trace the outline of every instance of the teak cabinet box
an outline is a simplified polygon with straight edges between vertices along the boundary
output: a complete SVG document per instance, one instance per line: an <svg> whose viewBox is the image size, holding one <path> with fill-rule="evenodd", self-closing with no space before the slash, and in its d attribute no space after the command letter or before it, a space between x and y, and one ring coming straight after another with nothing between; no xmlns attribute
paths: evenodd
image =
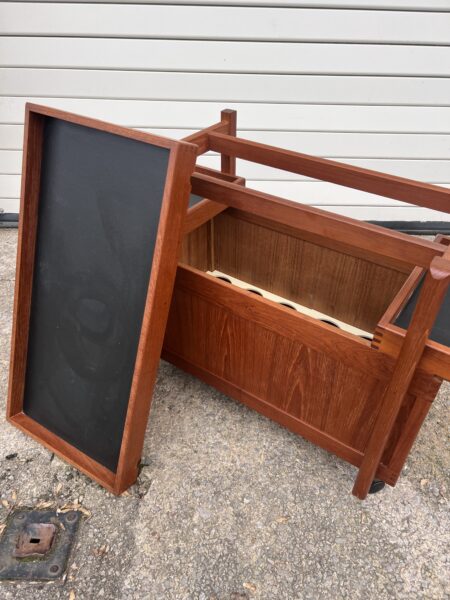
<svg viewBox="0 0 450 600"><path fill-rule="evenodd" d="M285 201L222 181L227 175L211 173L192 176L193 191L215 201L196 224L189 215L165 337L163 358L361 469L353 493L363 499L375 478L394 486L443 378L450 379L450 348L427 341L430 325L426 323L439 308L448 281L448 261L436 257L444 266L443 284L432 268L426 291L440 298L434 307L424 299L414 326L403 329L393 323L435 255L448 257L448 240L442 238L429 242ZM188 139L199 144L199 154L210 148L222 153L222 170L234 174L234 156L272 166L307 174L325 180L365 189L377 188L400 200L406 193L427 185L316 159L234 138L235 131L221 132L222 123L215 126ZM324 315L318 319L293 309L298 304ZM448 190L442 190L447 210L450 204Z"/></svg>
<svg viewBox="0 0 450 600"><path fill-rule="evenodd" d="M335 248L328 239L311 236L293 227L281 227L269 220L255 218L234 209L228 209L186 236L166 331L163 357L171 362L263 414L359 467L369 439L390 374L378 359L380 353L370 349L383 342L379 336L371 342L233 285L206 273L216 270L310 308L377 335L379 322L408 278L408 273L398 267L361 257L351 248ZM408 453L441 383L440 378L425 373L416 376L405 399L376 476L392 486L396 483Z"/></svg>

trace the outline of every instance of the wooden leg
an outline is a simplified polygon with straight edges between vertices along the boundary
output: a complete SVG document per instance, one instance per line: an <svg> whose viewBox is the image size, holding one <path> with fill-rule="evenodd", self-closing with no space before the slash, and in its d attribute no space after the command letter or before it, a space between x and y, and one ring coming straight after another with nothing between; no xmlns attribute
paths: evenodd
<svg viewBox="0 0 450 600"><path fill-rule="evenodd" d="M429 332L433 325L450 281L450 249L443 256L433 259L425 280L419 299L390 381L384 394L379 413L366 449L353 489L353 494L363 500L368 493L390 434L423 352L428 338Z"/></svg>
<svg viewBox="0 0 450 600"><path fill-rule="evenodd" d="M221 120L228 123L228 135L236 136L237 128L237 113L235 110L225 109L221 111ZM223 154L221 154L221 171L232 175L236 174L236 159L234 156Z"/></svg>

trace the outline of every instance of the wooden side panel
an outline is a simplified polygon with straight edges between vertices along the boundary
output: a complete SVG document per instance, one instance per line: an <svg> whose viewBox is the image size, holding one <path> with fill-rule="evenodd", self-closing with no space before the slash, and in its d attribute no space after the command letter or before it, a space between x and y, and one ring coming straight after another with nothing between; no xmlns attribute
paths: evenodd
<svg viewBox="0 0 450 600"><path fill-rule="evenodd" d="M263 288L366 330L372 331L406 278L405 273L353 256L332 250L284 233L238 218L226 211L214 218L214 245L215 267L221 271Z"/></svg>
<svg viewBox="0 0 450 600"><path fill-rule="evenodd" d="M323 332L321 324L314 324L318 336L311 336L306 327L308 321L276 306L271 308L266 301L230 287L191 269L181 267L178 272L165 339L163 357L176 365L237 400L356 466L361 464L395 363L383 354L373 350L367 353L359 340L346 339L345 346L337 339L344 336L333 329ZM394 486L441 383L441 379L418 372L405 398L376 472L376 476ZM315 344L319 335L335 339L334 344ZM281 325L281 316L291 324L286 328Z"/></svg>
<svg viewBox="0 0 450 600"><path fill-rule="evenodd" d="M212 268L211 257L211 232L212 224L208 222L184 236L183 241L180 261L203 271L206 271Z"/></svg>
<svg viewBox="0 0 450 600"><path fill-rule="evenodd" d="M348 459L347 447L352 448L354 457L362 453L370 434L386 382L378 380L368 373L352 369L341 362L302 344L297 343L263 327L250 319L246 319L187 290L176 288L172 302L170 317L166 331L165 350L231 384L236 388L270 406L274 411L271 417L280 422L279 414L288 414L299 427L290 427L306 437L302 424L322 433L340 447L335 453ZM245 394L237 399L246 402Z"/></svg>

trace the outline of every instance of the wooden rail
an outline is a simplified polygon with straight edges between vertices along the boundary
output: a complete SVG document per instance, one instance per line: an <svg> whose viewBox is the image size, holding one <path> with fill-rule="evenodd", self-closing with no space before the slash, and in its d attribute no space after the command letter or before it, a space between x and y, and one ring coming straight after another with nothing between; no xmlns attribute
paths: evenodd
<svg viewBox="0 0 450 600"><path fill-rule="evenodd" d="M279 148L220 133L210 132L208 136L210 149L246 160L344 186L429 208L435 210L450 213L450 190L437 186L370 170Z"/></svg>
<svg viewBox="0 0 450 600"><path fill-rule="evenodd" d="M235 184L197 173L191 177L192 192L198 195L231 207L270 219L275 222L291 226L350 245L357 246L376 255L395 259L409 265L428 268L434 257L442 255L448 248L444 245L412 237L374 225L358 221L329 212L300 204Z"/></svg>

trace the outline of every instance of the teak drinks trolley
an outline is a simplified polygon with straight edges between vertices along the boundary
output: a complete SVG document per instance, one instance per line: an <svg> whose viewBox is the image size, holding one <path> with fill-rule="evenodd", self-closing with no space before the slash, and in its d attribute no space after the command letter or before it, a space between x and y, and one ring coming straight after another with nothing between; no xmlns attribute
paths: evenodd
<svg viewBox="0 0 450 600"><path fill-rule="evenodd" d="M450 380L450 347L428 339L450 282L450 239L440 236L434 241L428 241L296 203L244 187L242 181L232 181L237 158L434 209L450 213L450 190L236 138L236 112L225 110L220 122L185 139L197 145L199 155L209 150L222 154L221 174L199 168L191 179L193 193L207 199L188 210L183 247L165 337L163 358L359 468L352 493L362 500L378 480L394 486L414 441L443 379ZM371 334L368 339L291 309L295 302ZM413 317L407 329L395 325L395 320L426 273ZM228 282L235 278L287 300L279 304Z"/></svg>
<svg viewBox="0 0 450 600"><path fill-rule="evenodd" d="M450 238L439 236L432 242L292 202L244 187L246 182L235 173L237 158L450 213L450 190L236 138L236 112L224 110L220 122L189 137L180 143L47 108L27 105L18 258L8 410L9 420L117 495L136 480L167 314L163 358L359 468L353 493L363 500L376 481L395 485L413 443L443 379L450 380L450 320L447 290L450 279ZM170 159L147 298L141 327L117 469L113 472L27 415L24 400L27 354L40 196L41 160L46 119L55 119L169 149ZM211 150L221 154L221 172L194 165L195 156ZM406 327L398 317L410 310L414 300L416 306ZM181 253L169 312L177 256ZM434 340L436 316L442 336ZM63 394L57 407L64 413L66 398ZM190 177L191 183L190 208L186 211Z"/></svg>

